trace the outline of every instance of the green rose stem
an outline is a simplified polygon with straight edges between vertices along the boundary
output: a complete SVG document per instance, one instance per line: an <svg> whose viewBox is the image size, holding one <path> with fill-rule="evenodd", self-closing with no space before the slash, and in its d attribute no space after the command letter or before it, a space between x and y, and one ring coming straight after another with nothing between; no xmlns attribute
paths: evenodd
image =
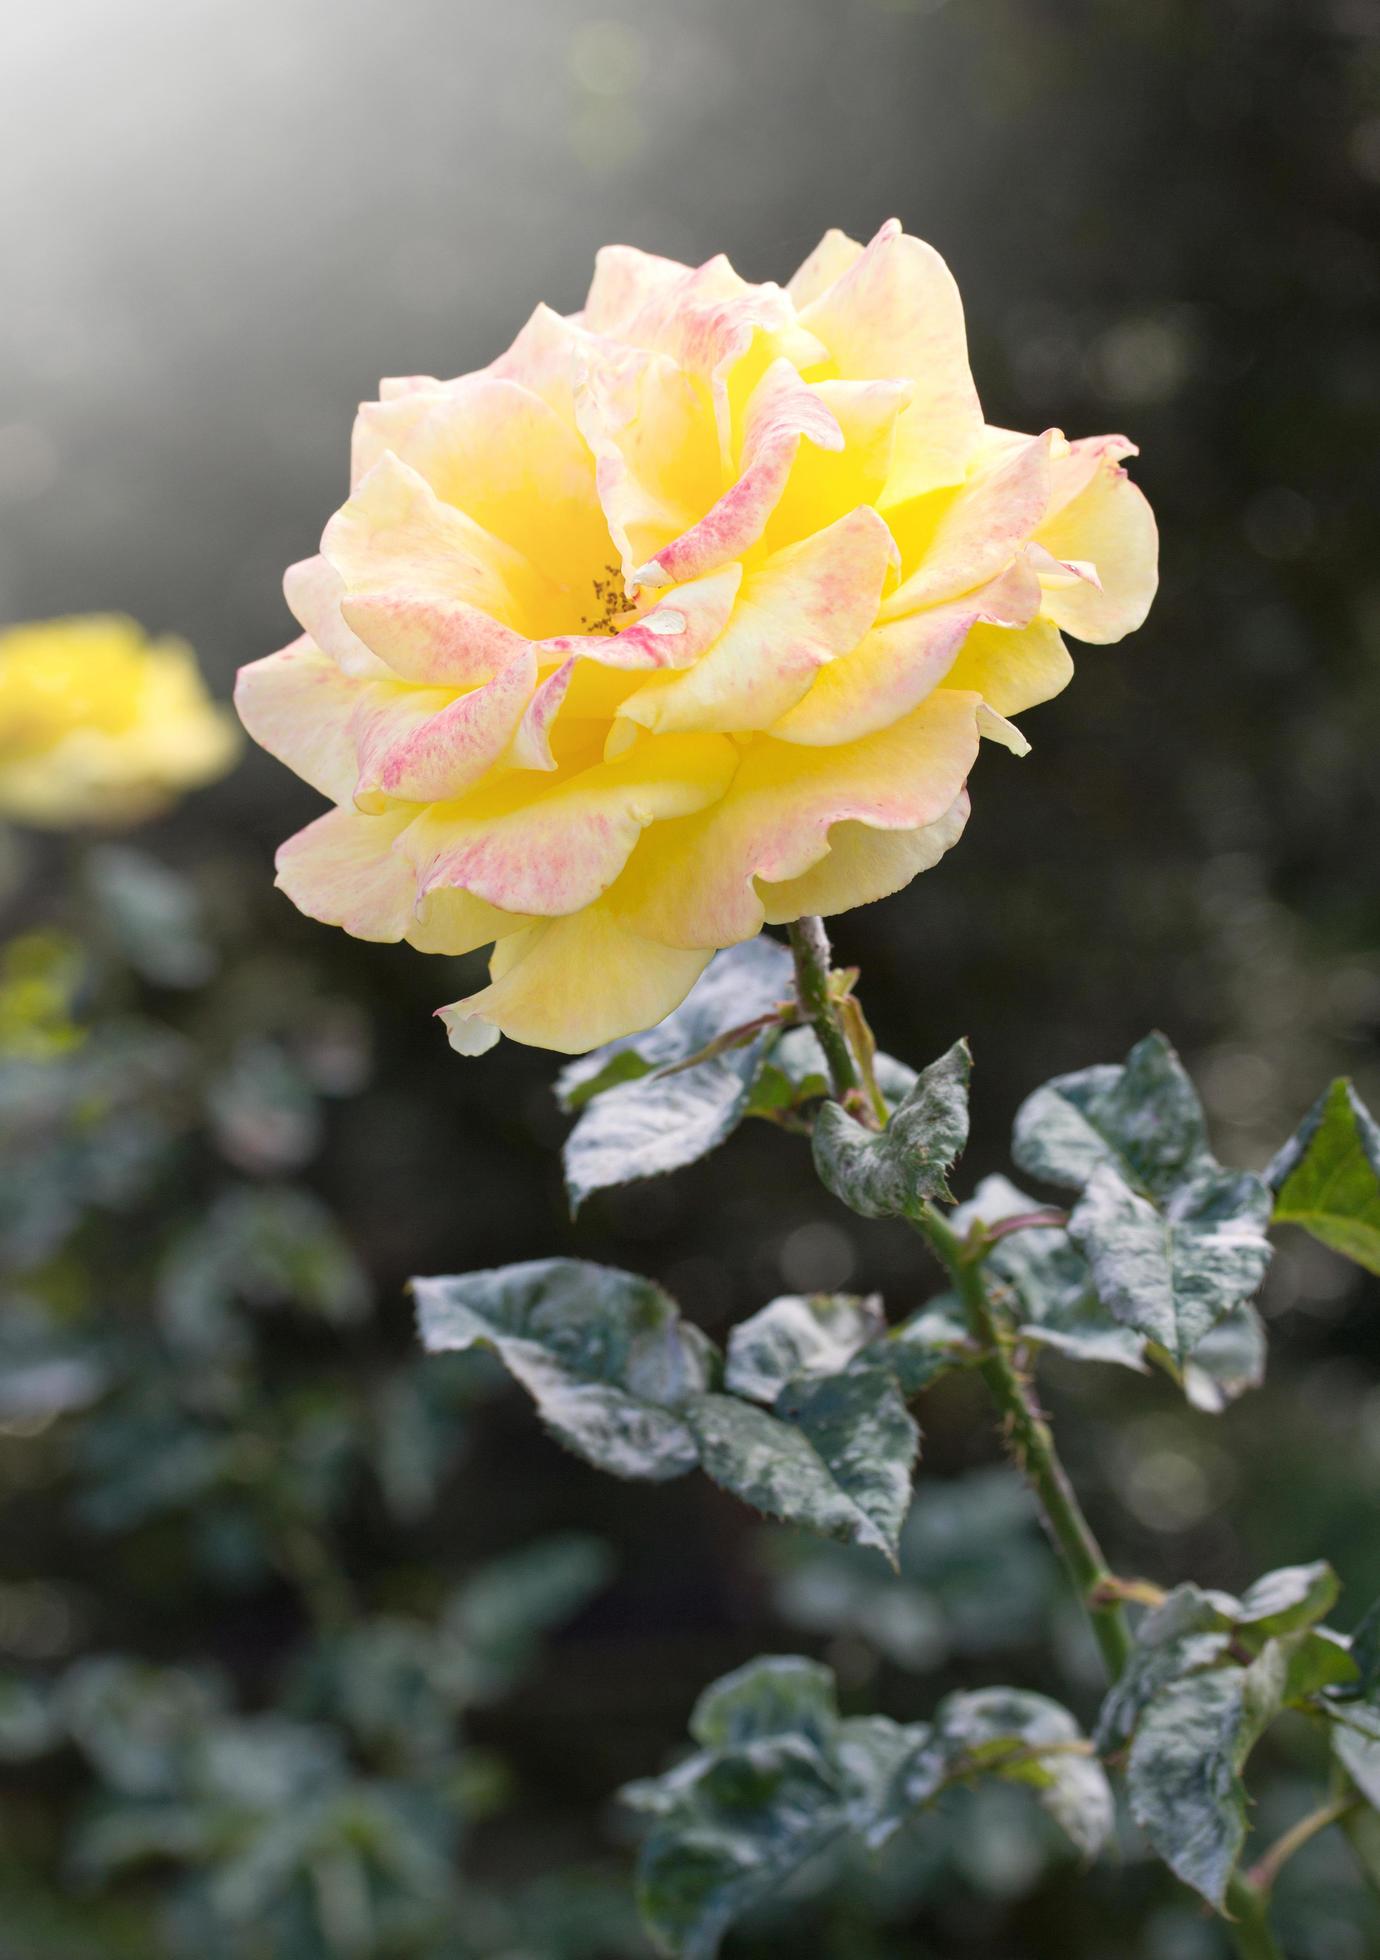
<svg viewBox="0 0 1380 1960"><path fill-rule="evenodd" d="M1052 1432L1013 1362L993 1315L977 1255L932 1206L926 1205L913 1222L953 1277L972 1334L985 1355L978 1368L1000 1411L1008 1448L1026 1474L1039 1499L1049 1529L1090 1621L1110 1677L1116 1679L1128 1661L1133 1643L1121 1605L1102 1591L1112 1576L1055 1449Z"/></svg>
<svg viewBox="0 0 1380 1960"><path fill-rule="evenodd" d="M821 917L807 914L790 925L789 934L794 960L797 992L802 1018L812 1026L826 1059L835 1098L861 1120L872 1121L873 1117L860 1069L847 1039L830 989L831 949Z"/></svg>
<svg viewBox="0 0 1380 1960"><path fill-rule="evenodd" d="M1007 1448L1024 1472L1039 1501L1049 1531L1090 1622L1110 1678L1115 1681L1124 1670L1133 1648L1117 1582L1091 1529L1056 1450L1050 1427L1013 1360L991 1309L980 1264L991 1243L966 1243L932 1205L925 1204L912 1221L951 1275L972 1334L984 1354L979 1368L1001 1415ZM813 1025L828 1063L835 1098L865 1120L868 1102L857 1063L847 1041L830 987L830 947L821 919L807 916L790 927L801 1015ZM1284 1960L1269 1926L1265 1893L1243 1874L1235 1874L1226 1893L1227 1922L1239 1960Z"/></svg>

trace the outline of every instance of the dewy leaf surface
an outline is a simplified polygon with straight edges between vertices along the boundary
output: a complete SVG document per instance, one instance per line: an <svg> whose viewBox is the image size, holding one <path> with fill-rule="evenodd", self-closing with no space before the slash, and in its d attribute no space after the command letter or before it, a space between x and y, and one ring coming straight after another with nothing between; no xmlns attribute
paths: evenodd
<svg viewBox="0 0 1380 1960"><path fill-rule="evenodd" d="M1087 1257L1097 1292L1115 1318L1164 1348L1179 1366L1216 1325L1254 1292L1264 1275L1272 1251L1265 1235L1270 1203L1263 1183L1249 1174L1203 1169L1173 1191L1163 1209L1130 1187L1113 1168L1097 1166L1070 1220L1069 1233Z"/></svg>
<svg viewBox="0 0 1380 1960"><path fill-rule="evenodd" d="M540 1415L557 1439L596 1466L623 1477L663 1479L687 1472L697 1461L696 1443L680 1412L689 1398L709 1388L714 1373L712 1348L696 1328L682 1321L674 1301L650 1281L584 1261L551 1259L453 1277L413 1281L422 1343L432 1353L481 1346L492 1348L536 1402Z"/></svg>
<svg viewBox="0 0 1380 1960"><path fill-rule="evenodd" d="M1274 1220L1300 1225L1319 1240L1374 1273L1380 1274L1380 1128L1347 1078L1337 1078L1312 1108L1295 1136L1284 1146L1265 1174L1275 1193Z"/></svg>
<svg viewBox="0 0 1380 1960"><path fill-rule="evenodd" d="M864 1217L911 1216L927 1200L952 1201L946 1178L968 1138L968 1086L972 1063L966 1040L957 1042L945 1055L925 1069L895 1110L884 1132L869 1131L837 1103L824 1103L815 1121L813 1144L816 1169L827 1189Z"/></svg>

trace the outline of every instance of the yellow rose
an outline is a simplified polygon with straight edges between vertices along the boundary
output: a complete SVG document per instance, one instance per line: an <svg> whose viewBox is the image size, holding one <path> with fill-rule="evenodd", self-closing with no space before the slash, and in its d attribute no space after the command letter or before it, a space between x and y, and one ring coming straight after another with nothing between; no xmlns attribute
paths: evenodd
<svg viewBox="0 0 1380 1960"><path fill-rule="evenodd" d="M215 779L231 765L241 741L231 716L208 696L191 650L177 639L151 641L134 621L116 615L51 619L0 631L0 816L37 826L58 828L131 823L158 813L181 791Z"/></svg>
<svg viewBox="0 0 1380 1960"><path fill-rule="evenodd" d="M1006 717L1057 693L1072 671L1060 631L1106 643L1141 623L1156 586L1156 533L1149 508L1120 465L1134 448L1120 436L1071 442L985 427L968 367L961 301L943 260L890 221L866 248L831 231L786 288L745 283L721 256L695 269L620 246L602 251L584 311L568 318L539 307L510 349L487 369L450 381L388 381L355 422L351 497L326 525L320 555L291 568L284 585L303 637L242 671L236 699L249 732L337 806L281 847L277 881L304 912L363 937L455 954L495 941L489 986L441 1012L457 1049L479 1053L500 1034L572 1053L655 1023L681 1001L715 950L806 913L832 914L899 890L957 840L969 811L965 783L984 733L1022 753L1028 745Z"/></svg>

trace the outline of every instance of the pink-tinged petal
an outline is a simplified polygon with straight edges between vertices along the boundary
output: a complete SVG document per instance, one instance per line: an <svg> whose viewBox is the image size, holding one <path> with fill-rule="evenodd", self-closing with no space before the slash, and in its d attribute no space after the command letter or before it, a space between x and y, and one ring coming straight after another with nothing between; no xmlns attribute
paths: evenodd
<svg viewBox="0 0 1380 1960"><path fill-rule="evenodd" d="M977 684L956 681L950 672L973 628L984 622L1013 628L1030 622L1041 601L1038 581L1022 560L994 582L967 597L879 625L861 639L851 652L822 670L808 693L770 729L776 739L816 746L855 741L887 726L908 713L942 683L964 687Z"/></svg>
<svg viewBox="0 0 1380 1960"><path fill-rule="evenodd" d="M387 677L390 668L350 629L341 611L345 582L320 554L289 566L283 577L284 595L291 613L311 640L334 659L346 674L370 677Z"/></svg>
<svg viewBox="0 0 1380 1960"><path fill-rule="evenodd" d="M422 899L404 935L407 943L422 952L453 956L462 955L521 931L536 923L529 916L507 913L470 894L453 890L437 891Z"/></svg>
<svg viewBox="0 0 1380 1960"><path fill-rule="evenodd" d="M621 715L656 733L696 729L738 733L769 727L808 691L819 669L856 645L871 624L896 549L888 528L872 509L863 506L814 535L773 555L745 577L739 599L721 637L696 664L677 674L657 677L624 702Z"/></svg>
<svg viewBox="0 0 1380 1960"><path fill-rule="evenodd" d="M617 244L601 248L596 255L595 271L579 321L591 331L625 340L640 314L666 297L682 292L694 273L688 265L631 247ZM728 284L742 285L724 257L708 262Z"/></svg>
<svg viewBox="0 0 1380 1960"><path fill-rule="evenodd" d="M236 683L235 706L245 727L254 740L332 802L345 803L352 797L358 772L350 716L371 683L345 675L337 663L304 636L281 651L240 668Z"/></svg>
<svg viewBox="0 0 1380 1960"><path fill-rule="evenodd" d="M290 838L278 849L276 883L303 913L323 923L339 926L354 936L371 941L392 942L402 938L413 921L418 897L415 871L407 858L396 849L397 841L416 812L408 810L367 815L350 808L332 810Z"/></svg>
<svg viewBox="0 0 1380 1960"><path fill-rule="evenodd" d="M933 867L961 836L971 810L966 789L939 819L915 830L885 831L852 820L833 825L828 832L829 853L798 878L776 883L758 882L767 924L787 924L807 914L830 916L891 895L903 889L918 874Z"/></svg>
<svg viewBox="0 0 1380 1960"><path fill-rule="evenodd" d="M433 708L433 690L407 689L406 694L425 704L421 715L410 714L402 727L391 710L359 724L359 779L356 796L362 808L374 796L423 804L458 798L481 782L502 756L517 729L537 679L537 661L530 646L486 684Z"/></svg>
<svg viewBox="0 0 1380 1960"><path fill-rule="evenodd" d="M577 659L571 656L537 685L523 711L512 742L511 762L515 768L550 772L558 768L558 761L552 749L551 740L556 721L567 696L578 665Z"/></svg>
<svg viewBox="0 0 1380 1960"><path fill-rule="evenodd" d="M897 423L914 390L908 381L834 381L810 384L814 394L835 419L845 439L841 448L802 445L763 536L763 546L770 551L819 531L840 516L862 505L878 505L891 474Z"/></svg>
<svg viewBox="0 0 1380 1960"><path fill-rule="evenodd" d="M901 721L859 742L831 748L807 748L760 737L745 747L731 792L703 816L655 827L644 840L608 899L626 924L672 946L723 946L750 937L761 927L765 913L755 880L783 883L803 876L825 854L832 825L856 821L883 830L912 831L940 821L958 797L978 750L977 695L940 689Z"/></svg>
<svg viewBox="0 0 1380 1960"><path fill-rule="evenodd" d="M467 1055L484 1051L500 1033L527 1044L569 1053L582 1053L616 1037L655 1025L682 1002L712 956L711 950L683 951L660 945L623 927L598 905L571 917L546 921L496 947L491 984L478 993L439 1011L453 1046Z"/></svg>
<svg viewBox="0 0 1380 1960"><path fill-rule="evenodd" d="M891 517L908 575L883 604L882 617L889 620L970 592L1006 571L1047 511L1050 495L1052 449L1061 438L1051 430L1018 444L997 446L957 492L939 494Z"/></svg>
<svg viewBox="0 0 1380 1960"><path fill-rule="evenodd" d="M723 796L739 763L734 743L717 735L688 735L647 742L619 760L596 763L535 793L531 775L518 771L459 802L432 806L416 819L402 845L417 866L419 889L425 894L447 886L467 890L506 910L548 917L572 912L592 903L615 880L646 826L698 812Z"/></svg>
<svg viewBox="0 0 1380 1960"><path fill-rule="evenodd" d="M360 403L352 430L350 465L350 488L354 489L386 453L402 453L411 433L427 413L445 400L449 384L433 380L429 385L401 389L386 382L381 384L379 401Z"/></svg>
<svg viewBox="0 0 1380 1960"><path fill-rule="evenodd" d="M538 305L508 350L494 360L484 372L494 378L517 383L543 399L570 427L575 425L574 388L597 343L591 334L544 304Z"/></svg>
<svg viewBox="0 0 1380 1960"><path fill-rule="evenodd" d="M892 219L845 271L802 309L802 323L827 346L841 378L908 378L916 382L916 396L898 424L896 457L887 503L897 503L960 481L982 430L982 415L968 365L963 310L957 287L944 261L932 248L909 236Z"/></svg>
<svg viewBox="0 0 1380 1960"><path fill-rule="evenodd" d="M1148 502L1120 465L1122 458L1137 452L1125 438L1113 436L1077 441L1053 463L1050 514L1034 533L1036 542L1070 570L1041 580L1045 587L1044 613L1056 624L1083 641L1101 644L1115 642L1142 624L1158 586L1158 541L1156 524Z"/></svg>
<svg viewBox="0 0 1380 1960"><path fill-rule="evenodd" d="M825 449L843 449L844 436L833 413L786 360L774 362L755 391L748 408L740 477L701 519L634 573L631 585L656 587L697 576L740 556L760 538L784 490L803 439Z"/></svg>
<svg viewBox="0 0 1380 1960"><path fill-rule="evenodd" d="M718 439L710 403L668 355L633 349L609 351L587 369L575 388L575 412L580 431L596 461L596 488L602 511L624 575L687 529L719 493L721 481Z"/></svg>
<svg viewBox="0 0 1380 1960"><path fill-rule="evenodd" d="M789 281L786 289L796 307L802 311L831 287L850 269L863 254L864 246L837 228L830 228Z"/></svg>
<svg viewBox="0 0 1380 1960"><path fill-rule="evenodd" d="M537 578L525 561L463 513L440 501L422 475L389 453L378 462L328 524L322 541L323 557L341 584L340 608L348 624L400 676L425 683L467 686L489 677L520 651Z"/></svg>

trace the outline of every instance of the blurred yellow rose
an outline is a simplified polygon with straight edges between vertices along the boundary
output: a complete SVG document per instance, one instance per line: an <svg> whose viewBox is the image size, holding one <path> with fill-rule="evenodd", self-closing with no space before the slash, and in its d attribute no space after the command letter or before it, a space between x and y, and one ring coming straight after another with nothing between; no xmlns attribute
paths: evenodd
<svg viewBox="0 0 1380 1960"><path fill-rule="evenodd" d="M231 766L241 739L231 716L209 698L191 650L177 639L150 640L134 621L116 616L89 616L34 622L0 631L0 816L42 827L65 828L135 822L159 812L180 792L214 779Z"/></svg>
<svg viewBox="0 0 1380 1960"><path fill-rule="evenodd" d="M499 1034L572 1053L657 1022L681 1000L716 949L807 913L832 914L899 890L957 840L969 811L965 784L983 734L1024 752L1009 716L1057 693L1072 673L1060 629L1096 643L1116 640L1143 620L1156 586L1156 532L1149 508L1120 465L1134 449L1123 437L1026 436L985 426L968 367L961 301L943 260L890 221L866 248L832 231L786 287L747 284L721 256L695 270L621 246L602 251L584 311L566 319L540 306L506 354L474 375L388 381L355 422L351 497L327 524L319 556L291 568L284 585L303 637L242 671L236 698L248 730L336 806L279 850L278 881L302 911L363 937L454 954L496 941L487 988L442 1011L455 1047L478 1053Z"/></svg>

